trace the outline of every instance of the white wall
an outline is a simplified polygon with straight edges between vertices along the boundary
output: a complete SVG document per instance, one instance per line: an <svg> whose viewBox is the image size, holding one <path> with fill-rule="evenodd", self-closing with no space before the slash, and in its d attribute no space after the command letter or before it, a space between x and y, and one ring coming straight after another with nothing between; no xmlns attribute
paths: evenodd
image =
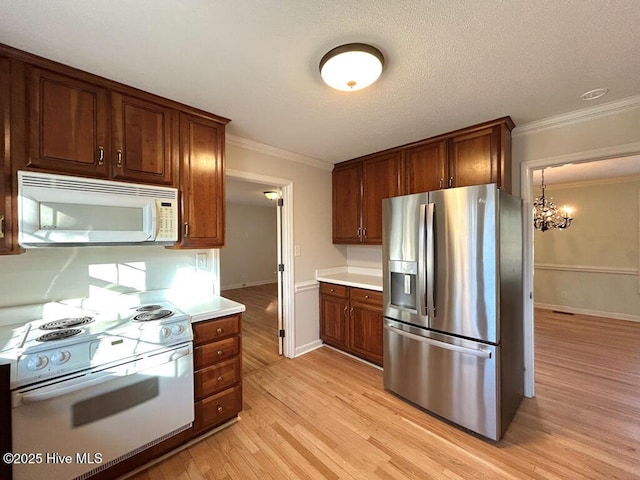
<svg viewBox="0 0 640 480"><path fill-rule="evenodd" d="M226 149L227 169L291 181L293 194L293 244L299 246L301 255L294 257L293 275L294 291L293 310L291 314L294 318L295 327L294 344L295 356L318 345L319 339L318 295L312 285L315 281L315 270L323 268L337 267L346 265L346 247L333 245L332 240L332 189L331 166L321 164L317 160L318 167L314 166L313 159L299 159L300 156L248 141L231 138L227 139Z"/></svg>
<svg viewBox="0 0 640 480"><path fill-rule="evenodd" d="M638 234L640 227L640 177L592 182L578 185L548 186L546 192L557 205L569 204L573 206L575 219L570 228L563 231L551 230L544 232L536 231L534 240L535 254L534 298L535 305L556 310L640 321L640 284L638 276L640 241Z"/></svg>
<svg viewBox="0 0 640 480"><path fill-rule="evenodd" d="M226 147L226 168L234 170L291 180L293 184L293 204L294 244L300 246L300 256L295 257L294 276L296 283L315 279L315 269L346 265L346 248L332 244L332 189L330 168L319 168L285 158L285 151L280 155L277 149L265 149L261 151L252 144L247 148L235 142L228 141Z"/></svg>
<svg viewBox="0 0 640 480"><path fill-rule="evenodd" d="M205 250L172 250L159 246L127 246L123 247L67 247L31 249L20 255L0 256L0 307L41 303L65 299L89 297L108 300L122 293L170 288L211 293L212 289L212 274L207 270L197 270L195 260L196 252L209 252Z"/></svg>
<svg viewBox="0 0 640 480"><path fill-rule="evenodd" d="M275 206L268 207L234 204L226 203L225 247L220 250L220 281L222 290L232 288L277 282L277 212Z"/></svg>
<svg viewBox="0 0 640 480"><path fill-rule="evenodd" d="M615 109L608 109L602 108L602 114L598 114L598 108L585 109L583 117L571 118L577 115L561 116L539 122L539 127L535 125L523 126L522 130L516 127L512 133L512 176L513 194L520 195L521 179L520 165L525 162L586 152L640 142L640 96Z"/></svg>

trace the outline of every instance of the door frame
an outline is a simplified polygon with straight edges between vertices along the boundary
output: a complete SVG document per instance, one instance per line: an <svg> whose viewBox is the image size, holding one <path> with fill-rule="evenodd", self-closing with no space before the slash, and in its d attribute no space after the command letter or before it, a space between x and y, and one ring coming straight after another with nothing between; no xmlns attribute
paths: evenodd
<svg viewBox="0 0 640 480"><path fill-rule="evenodd" d="M294 358L295 354L294 287L294 260L293 237L293 180L252 173L238 170L226 169L225 177L248 182L274 185L280 188L283 202L281 220L282 242L282 262L284 266L284 271L282 275L282 327L285 331L285 336L282 343L284 356L288 358ZM215 294L220 294L220 287L219 283L220 273L219 250L215 250L215 266L216 270L215 274L218 281Z"/></svg>
<svg viewBox="0 0 640 480"><path fill-rule="evenodd" d="M543 168L569 164L582 163L636 155L640 155L640 142L632 143L568 154L531 160L521 163L521 196L523 200L524 237L523 290L524 351L524 392L525 396L531 398L535 396L535 379L534 306L533 290L534 284L534 239L533 216L534 187L533 182L533 171Z"/></svg>

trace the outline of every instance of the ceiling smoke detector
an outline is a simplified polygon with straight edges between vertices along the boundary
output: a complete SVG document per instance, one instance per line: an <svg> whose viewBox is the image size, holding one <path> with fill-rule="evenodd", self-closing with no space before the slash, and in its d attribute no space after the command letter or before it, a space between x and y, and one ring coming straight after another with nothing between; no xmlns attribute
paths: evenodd
<svg viewBox="0 0 640 480"><path fill-rule="evenodd" d="M585 101L589 101L594 100L600 98L609 92L607 88L598 88L586 92L581 95L580 94L580 99Z"/></svg>

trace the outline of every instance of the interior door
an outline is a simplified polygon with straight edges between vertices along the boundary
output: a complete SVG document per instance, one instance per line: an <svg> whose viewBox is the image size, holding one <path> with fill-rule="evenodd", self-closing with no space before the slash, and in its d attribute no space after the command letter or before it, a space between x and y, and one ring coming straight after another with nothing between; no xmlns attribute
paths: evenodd
<svg viewBox="0 0 640 480"><path fill-rule="evenodd" d="M278 343L278 354L283 356L284 340L284 336L279 332L284 332L284 308L283 295L284 269L283 234L283 226L282 222L283 214L283 206L284 204L281 192L279 192L279 197L277 200L277 225L276 229L277 235L277 265L278 263L277 276L278 303L277 307L279 340Z"/></svg>

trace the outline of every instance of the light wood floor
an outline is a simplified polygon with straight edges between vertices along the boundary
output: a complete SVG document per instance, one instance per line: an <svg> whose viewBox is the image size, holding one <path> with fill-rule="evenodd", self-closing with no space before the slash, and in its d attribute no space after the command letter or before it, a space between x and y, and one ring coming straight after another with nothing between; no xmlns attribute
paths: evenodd
<svg viewBox="0 0 640 480"><path fill-rule="evenodd" d="M504 438L498 443L493 443L464 432L409 405L383 390L381 371L326 348L321 348L296 359L276 362L246 377L244 383L245 403L239 422L136 476L135 480L258 479L531 479L640 479L640 324L592 317L571 316L539 311L536 315L536 399L525 399Z"/></svg>
<svg viewBox="0 0 640 480"><path fill-rule="evenodd" d="M282 359L278 352L277 295L277 283L269 284L222 291L222 296L246 305L246 311L242 314L243 374L247 376L264 367Z"/></svg>

